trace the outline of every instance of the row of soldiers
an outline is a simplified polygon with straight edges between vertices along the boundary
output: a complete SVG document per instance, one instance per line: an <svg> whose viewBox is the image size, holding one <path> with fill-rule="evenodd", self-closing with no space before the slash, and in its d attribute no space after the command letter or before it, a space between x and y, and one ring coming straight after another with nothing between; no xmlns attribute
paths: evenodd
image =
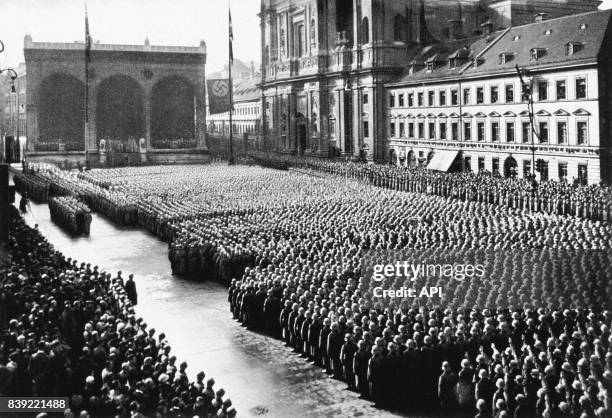
<svg viewBox="0 0 612 418"><path fill-rule="evenodd" d="M50 198L48 203L51 220L73 235L83 235L88 236L90 233L90 227L92 219L91 211L88 206L74 197L70 196L62 196L60 197L54 197Z"/></svg>

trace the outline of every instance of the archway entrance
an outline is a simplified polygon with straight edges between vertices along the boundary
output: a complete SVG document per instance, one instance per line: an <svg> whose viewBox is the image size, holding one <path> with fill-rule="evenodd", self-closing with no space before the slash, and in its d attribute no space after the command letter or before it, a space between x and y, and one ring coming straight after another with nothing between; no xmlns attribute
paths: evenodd
<svg viewBox="0 0 612 418"><path fill-rule="evenodd" d="M156 83L152 91L151 144L153 148L188 148L196 146L195 130L195 108L196 94L195 89L191 83L183 77L171 76L163 79Z"/></svg>
<svg viewBox="0 0 612 418"><path fill-rule="evenodd" d="M395 149L391 149L389 153L389 163L392 165L397 165L398 158Z"/></svg>
<svg viewBox="0 0 612 418"><path fill-rule="evenodd" d="M407 159L408 167L412 169L416 168L417 166L418 165L416 156L413 150L411 150L408 152Z"/></svg>
<svg viewBox="0 0 612 418"><path fill-rule="evenodd" d="M84 117L85 91L84 83L71 75L56 73L45 78L42 82L39 92L40 102L38 115L39 135L35 143L35 149L45 151L57 151L61 141L63 143L66 151L84 151L84 128L85 124Z"/></svg>
<svg viewBox="0 0 612 418"><path fill-rule="evenodd" d="M512 178L517 176L518 174L518 164L516 160L511 156L510 156L505 160L504 165L504 177L508 178L512 177Z"/></svg>
<svg viewBox="0 0 612 418"><path fill-rule="evenodd" d="M103 80L98 87L96 115L97 115L97 137L117 142L125 143L131 139L136 140L145 136L144 122L143 89L134 79L121 75L116 75Z"/></svg>

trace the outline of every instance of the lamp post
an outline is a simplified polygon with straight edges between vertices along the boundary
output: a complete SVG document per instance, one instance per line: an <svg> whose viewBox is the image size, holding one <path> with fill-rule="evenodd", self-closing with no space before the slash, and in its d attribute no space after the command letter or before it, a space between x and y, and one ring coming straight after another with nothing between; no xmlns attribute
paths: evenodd
<svg viewBox="0 0 612 418"><path fill-rule="evenodd" d="M6 71L11 74L11 91L10 89L11 94L16 94L16 133L17 141L19 141L19 121L20 123L19 116L19 95L15 87L15 81L18 77L17 72L12 68L6 68L4 69L0 69L0 74ZM0 53L4 49L4 45L0 42L1 46Z"/></svg>
<svg viewBox="0 0 612 418"><path fill-rule="evenodd" d="M535 79L527 69L521 70L517 63L516 68L522 87L521 100L523 95L522 92L525 91L528 95L528 110L530 125L531 146L532 160L531 175L532 179L532 196L535 196L535 192L537 185L535 174L536 169L535 160L535 137L537 136L540 143L540 138L535 128L534 117L533 87Z"/></svg>

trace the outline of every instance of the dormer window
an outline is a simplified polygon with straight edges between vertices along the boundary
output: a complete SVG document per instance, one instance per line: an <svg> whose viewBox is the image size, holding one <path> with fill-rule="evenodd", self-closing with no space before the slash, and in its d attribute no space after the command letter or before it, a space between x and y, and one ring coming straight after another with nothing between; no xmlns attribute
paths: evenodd
<svg viewBox="0 0 612 418"><path fill-rule="evenodd" d="M432 62L428 62L427 65L427 72L432 72L434 69L434 63Z"/></svg>
<svg viewBox="0 0 612 418"><path fill-rule="evenodd" d="M585 30L588 26L587 24L583 23L581 25L580 23L579 29L581 30Z"/></svg>
<svg viewBox="0 0 612 418"><path fill-rule="evenodd" d="M578 52L583 48L584 44L580 42L570 42L565 45L565 51L568 56Z"/></svg>
<svg viewBox="0 0 612 418"><path fill-rule="evenodd" d="M506 52L507 53L501 53L499 56L499 64L502 65L510 62L514 60L514 53L510 53Z"/></svg>
<svg viewBox="0 0 612 418"><path fill-rule="evenodd" d="M531 51L531 60L537 60L545 56L547 51L543 48L532 48Z"/></svg>
<svg viewBox="0 0 612 418"><path fill-rule="evenodd" d="M545 35L550 35L552 34L552 30L550 29L548 29L545 31Z"/></svg>
<svg viewBox="0 0 612 418"><path fill-rule="evenodd" d="M477 67L485 63L485 59L483 57L479 57L474 59L474 66Z"/></svg>
<svg viewBox="0 0 612 418"><path fill-rule="evenodd" d="M515 42L520 40L521 38L521 36L520 35L516 35L513 37L513 41L515 41Z"/></svg>

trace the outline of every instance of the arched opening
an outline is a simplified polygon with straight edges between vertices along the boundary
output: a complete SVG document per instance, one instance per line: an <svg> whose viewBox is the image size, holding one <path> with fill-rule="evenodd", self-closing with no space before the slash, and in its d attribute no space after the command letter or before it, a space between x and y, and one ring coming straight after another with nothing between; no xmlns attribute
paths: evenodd
<svg viewBox="0 0 612 418"><path fill-rule="evenodd" d="M427 156L427 159L426 164L430 164L428 163L433 159L434 155L434 151L430 151Z"/></svg>
<svg viewBox="0 0 612 418"><path fill-rule="evenodd" d="M413 169L417 167L417 165L418 165L416 156L413 150L411 150L408 152L407 159L407 163L409 168Z"/></svg>
<svg viewBox="0 0 612 418"><path fill-rule="evenodd" d="M336 0L336 29L339 36L339 40L345 41L350 45L352 40L353 26L353 0Z"/></svg>
<svg viewBox="0 0 612 418"><path fill-rule="evenodd" d="M97 137L114 142L128 143L129 139L136 140L145 136L144 122L143 89L135 80L127 76L117 75L103 80L98 87L96 115L97 115ZM113 150L115 145L111 143Z"/></svg>
<svg viewBox="0 0 612 418"><path fill-rule="evenodd" d="M399 14L395 16L394 21L394 40L397 41L405 41L406 39L406 21L404 17L403 16Z"/></svg>
<svg viewBox="0 0 612 418"><path fill-rule="evenodd" d="M367 44L370 42L369 29L369 20L367 16L362 19L360 31L361 35L361 43L363 44Z"/></svg>
<svg viewBox="0 0 612 418"><path fill-rule="evenodd" d="M38 117L39 135L34 145L36 150L45 151L58 151L61 143L64 150L69 151L84 151L85 101L85 90L84 83L70 75L57 73L49 76L43 80L39 91L40 97Z"/></svg>
<svg viewBox="0 0 612 418"><path fill-rule="evenodd" d="M516 160L511 156L510 156L505 160L504 165L504 177L508 178L511 177L516 177L518 174L518 164Z"/></svg>
<svg viewBox="0 0 612 418"><path fill-rule="evenodd" d="M195 88L188 80L177 76L173 76L162 79L154 85L152 92L151 144L153 148L167 149L174 148L195 148Z"/></svg>
<svg viewBox="0 0 612 418"><path fill-rule="evenodd" d="M391 149L389 153L389 163L392 165L397 165L398 157L395 149Z"/></svg>

